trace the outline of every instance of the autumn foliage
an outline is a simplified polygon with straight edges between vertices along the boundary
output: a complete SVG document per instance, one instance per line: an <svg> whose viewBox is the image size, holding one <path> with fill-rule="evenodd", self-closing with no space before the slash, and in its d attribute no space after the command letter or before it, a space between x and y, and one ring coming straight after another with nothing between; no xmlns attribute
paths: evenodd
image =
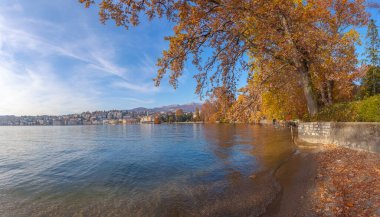
<svg viewBox="0 0 380 217"><path fill-rule="evenodd" d="M321 107L327 106L352 99L354 86L353 82L359 78L356 68L357 60L355 53L355 43L359 43L359 35L354 28L366 24L368 16L365 11L365 0L310 0L306 1L296 0L194 0L78 0L87 7L97 3L100 10L99 15L102 22L112 19L119 26L129 27L139 24L142 16L152 19L156 17L165 18L175 24L173 35L165 38L169 41L169 46L157 63L159 69L154 84L159 85L163 77L167 75L172 86L177 87L179 77L183 74L185 62L191 60L198 70L193 76L197 81L196 93L202 95L206 93L210 98L201 111L206 119L216 121L228 121L254 120L262 116L282 117L288 115L299 117L306 114L315 115ZM248 85L239 91L240 96L235 99L237 79L241 73L249 73Z"/></svg>

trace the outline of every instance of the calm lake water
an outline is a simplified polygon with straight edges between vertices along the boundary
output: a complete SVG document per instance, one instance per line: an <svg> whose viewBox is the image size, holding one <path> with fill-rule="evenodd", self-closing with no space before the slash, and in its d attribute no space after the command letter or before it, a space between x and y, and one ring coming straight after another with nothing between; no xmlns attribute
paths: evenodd
<svg viewBox="0 0 380 217"><path fill-rule="evenodd" d="M47 216L160 216L255 216L264 211L264 207L274 198L279 188L273 177L273 173L279 165L287 159L293 151L289 130L247 125L197 124L147 125L88 126L0 127L0 217Z"/></svg>

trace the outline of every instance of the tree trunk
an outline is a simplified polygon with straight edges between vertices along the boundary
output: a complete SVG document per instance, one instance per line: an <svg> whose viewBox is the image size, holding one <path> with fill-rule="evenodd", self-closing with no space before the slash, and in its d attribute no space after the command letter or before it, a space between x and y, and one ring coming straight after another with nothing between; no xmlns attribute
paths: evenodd
<svg viewBox="0 0 380 217"><path fill-rule="evenodd" d="M375 73L377 72L377 68L375 66L372 71L372 75L373 89L373 96L375 96L377 92L376 89L377 82L375 78Z"/></svg>
<svg viewBox="0 0 380 217"><path fill-rule="evenodd" d="M326 83L324 82L322 82L321 86L320 84L321 99L324 105L328 105L328 102L326 94Z"/></svg>
<svg viewBox="0 0 380 217"><path fill-rule="evenodd" d="M333 92L334 82L333 80L329 80L327 83L328 99L328 105L332 105L333 103L333 96L332 98L333 93L331 92Z"/></svg>
<svg viewBox="0 0 380 217"><path fill-rule="evenodd" d="M298 70L300 70L302 86L303 86L303 91L306 99L308 111L311 116L315 115L318 111L318 106L316 100L315 100L313 91L312 87L311 78L309 72L305 66Z"/></svg>
<svg viewBox="0 0 380 217"><path fill-rule="evenodd" d="M301 81L303 88L304 93L307 103L308 110L309 114L313 116L314 115L318 112L318 106L313 93L311 78L309 70L308 63L306 59L301 56L303 56L297 47L294 41L293 42L291 31L289 30L289 26L287 21L284 15L280 13L280 19L282 23L282 25L284 29L284 35L289 44L293 47L294 51L295 52L290 54L290 55L293 60L294 64L301 76Z"/></svg>

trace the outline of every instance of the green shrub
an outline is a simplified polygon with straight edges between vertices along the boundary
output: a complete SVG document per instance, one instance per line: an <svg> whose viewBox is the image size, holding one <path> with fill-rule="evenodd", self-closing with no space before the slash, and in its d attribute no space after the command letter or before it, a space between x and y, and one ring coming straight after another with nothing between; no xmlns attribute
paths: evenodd
<svg viewBox="0 0 380 217"><path fill-rule="evenodd" d="M380 122L380 94L373 96L358 102L357 109L358 117L358 121L369 122Z"/></svg>
<svg viewBox="0 0 380 217"><path fill-rule="evenodd" d="M354 121L357 117L356 109L355 108L356 106L352 103L339 103L328 107L324 107L316 116L312 117L313 120L318 121L334 121L341 122L346 121L344 122Z"/></svg>
<svg viewBox="0 0 380 217"><path fill-rule="evenodd" d="M337 103L331 106L326 107L322 108L320 112L316 115L312 117L305 117L306 121L325 121L348 122L380 122L380 94L373 96L360 101L357 101L345 103Z"/></svg>

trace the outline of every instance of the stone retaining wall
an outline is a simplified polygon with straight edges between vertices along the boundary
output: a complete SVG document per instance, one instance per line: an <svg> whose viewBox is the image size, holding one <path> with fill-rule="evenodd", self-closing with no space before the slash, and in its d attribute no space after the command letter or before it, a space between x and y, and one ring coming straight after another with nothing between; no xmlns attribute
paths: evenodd
<svg viewBox="0 0 380 217"><path fill-rule="evenodd" d="M380 153L380 123L373 123L351 122L306 122L298 124L298 138L306 142L315 143L330 144L334 144L350 148Z"/></svg>

